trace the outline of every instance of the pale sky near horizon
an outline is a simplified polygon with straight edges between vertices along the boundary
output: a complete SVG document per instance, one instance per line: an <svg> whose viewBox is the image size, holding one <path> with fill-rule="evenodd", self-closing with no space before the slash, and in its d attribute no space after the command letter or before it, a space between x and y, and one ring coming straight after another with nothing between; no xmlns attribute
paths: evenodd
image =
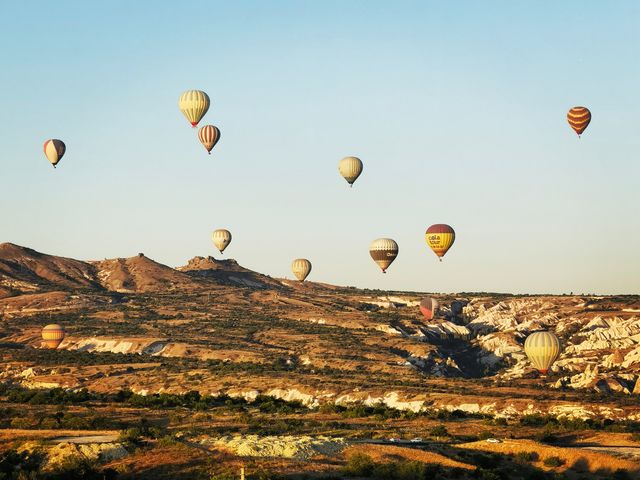
<svg viewBox="0 0 640 480"><path fill-rule="evenodd" d="M3 2L0 11L2 153L0 157L0 242L9 241L52 254L87 259L133 256L139 252L170 266L184 265L193 255L219 255L209 240L213 228L229 228L234 237L224 256L265 274L290 277L290 260L304 256L314 263L309 280L362 287L442 292L491 291L522 293L640 293L640 139L637 120L640 109L640 1L414 2L350 1L197 2L49 1ZM223 135L210 158L177 107L178 96L187 89L203 89L213 102L201 124L217 124ZM424 231L432 223L449 223L457 232L456 242L440 264L424 242ZM399 257L384 276L368 255L369 242L379 237L393 237L400 245ZM590 107L594 119L580 140L568 126L565 112L575 104ZM365 170L351 190L337 172L337 162L347 154L361 157ZM46 161L41 146L47 138L62 138L68 150L56 171Z"/></svg>

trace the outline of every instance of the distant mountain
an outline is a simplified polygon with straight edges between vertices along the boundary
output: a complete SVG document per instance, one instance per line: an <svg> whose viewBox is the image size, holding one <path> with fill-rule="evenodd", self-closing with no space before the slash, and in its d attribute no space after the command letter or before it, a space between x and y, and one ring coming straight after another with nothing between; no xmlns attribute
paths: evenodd
<svg viewBox="0 0 640 480"><path fill-rule="evenodd" d="M193 257L186 266L175 269L157 262L140 253L136 257L109 259L94 261L83 261L41 253L32 249L9 243L2 243L0 247L0 298L24 294L60 290L66 291L91 290L98 292L110 291L128 293L139 293L200 290L219 285L232 285L259 288L268 288L283 287L280 282L240 266L235 260L217 260L212 257Z"/></svg>

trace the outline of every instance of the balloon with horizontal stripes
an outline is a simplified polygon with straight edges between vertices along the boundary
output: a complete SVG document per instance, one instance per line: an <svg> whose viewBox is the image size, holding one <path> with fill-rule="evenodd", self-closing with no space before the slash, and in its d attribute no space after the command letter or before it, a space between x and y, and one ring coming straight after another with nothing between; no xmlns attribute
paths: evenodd
<svg viewBox="0 0 640 480"><path fill-rule="evenodd" d="M541 331L530 334L525 340L524 349L527 356L534 367L539 370L542 374L546 374L559 355L561 349L559 340L555 334L547 331Z"/></svg>
<svg viewBox="0 0 640 480"><path fill-rule="evenodd" d="M211 154L211 151L220 139L220 130L216 127L212 125L205 125L200 128L198 134L199 139L202 144L209 154Z"/></svg>
<svg viewBox="0 0 640 480"><path fill-rule="evenodd" d="M205 92L198 90L190 90L185 92L180 96L178 104L181 111L194 128L199 122L209 109L210 103L209 97Z"/></svg>
<svg viewBox="0 0 640 480"><path fill-rule="evenodd" d="M45 326L42 330L41 334L43 341L43 345L47 348L52 349L56 349L60 344L65 337L66 333L64 329L61 325L57 324L50 324Z"/></svg>
<svg viewBox="0 0 640 480"><path fill-rule="evenodd" d="M216 229L212 234L212 241L215 246L220 252L222 254L233 238L229 230L223 229Z"/></svg>
<svg viewBox="0 0 640 480"><path fill-rule="evenodd" d="M45 141L43 147L45 156L53 166L55 168L64 155L66 151L66 146L62 140L56 139L50 139Z"/></svg>
<svg viewBox="0 0 640 480"><path fill-rule="evenodd" d="M419 307L421 312L427 321L433 319L436 314L439 307L439 303L436 299L429 297L422 299Z"/></svg>
<svg viewBox="0 0 640 480"><path fill-rule="evenodd" d="M302 282L307 278L311 271L312 265L310 261L306 259L302 258L297 259L293 260L291 267L292 272L299 281Z"/></svg>
<svg viewBox="0 0 640 480"><path fill-rule="evenodd" d="M455 232L451 226L444 224L433 224L425 231L425 239L427 244L442 262L442 258L452 246L455 240Z"/></svg>
<svg viewBox="0 0 640 480"><path fill-rule="evenodd" d="M585 130L589 124L591 120L591 113L589 109L585 107L579 106L571 108L567 114L567 119L569 124L574 131L580 136Z"/></svg>
<svg viewBox="0 0 640 480"><path fill-rule="evenodd" d="M396 258L399 252L398 244L392 239L388 238L380 238L375 240L370 244L369 251L370 255L374 261L381 269L384 274L386 271Z"/></svg>
<svg viewBox="0 0 640 480"><path fill-rule="evenodd" d="M339 162L338 169L340 174L349 184L351 186L361 174L363 170L363 163L358 157L349 156L344 158Z"/></svg>

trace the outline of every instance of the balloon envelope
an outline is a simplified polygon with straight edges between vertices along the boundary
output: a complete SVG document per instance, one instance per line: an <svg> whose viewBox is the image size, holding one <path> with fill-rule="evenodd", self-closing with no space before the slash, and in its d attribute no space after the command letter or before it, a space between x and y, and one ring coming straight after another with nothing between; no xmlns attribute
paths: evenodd
<svg viewBox="0 0 640 480"><path fill-rule="evenodd" d="M60 345L66 334L64 329L61 325L57 324L51 324L44 327L41 334L42 335L43 343L46 348L55 349Z"/></svg>
<svg viewBox="0 0 640 480"><path fill-rule="evenodd" d="M370 244L369 251L370 255L377 265L381 268L383 273L386 273L386 270L396 258L399 252L398 244L392 239L386 238L380 238L375 240Z"/></svg>
<svg viewBox="0 0 640 480"><path fill-rule="evenodd" d="M220 130L216 127L212 125L205 125L199 129L198 136L200 141L210 155L211 151L220 139Z"/></svg>
<svg viewBox="0 0 640 480"><path fill-rule="evenodd" d="M428 297L421 301L420 306L420 310L426 320L430 320L434 317L437 312L439 305L436 299Z"/></svg>
<svg viewBox="0 0 640 480"><path fill-rule="evenodd" d="M292 263L291 268L293 273L297 279L301 282L305 280L311 271L312 265L310 261L306 259L295 259Z"/></svg>
<svg viewBox="0 0 640 480"><path fill-rule="evenodd" d="M569 124L574 131L580 136L585 130L589 124L591 120L591 113L587 107L578 106L570 109L567 115L567 119Z"/></svg>
<svg viewBox="0 0 640 480"><path fill-rule="evenodd" d="M444 256L453 244L455 240L455 231L449 225L443 224L435 224L428 228L425 233L425 239L427 244L440 259Z"/></svg>
<svg viewBox="0 0 640 480"><path fill-rule="evenodd" d="M231 233L225 229L216 229L212 234L212 240L216 248L222 253L230 243L232 239Z"/></svg>
<svg viewBox="0 0 640 480"><path fill-rule="evenodd" d="M210 104L210 100L208 96L205 92L197 90L190 90L184 92L179 99L178 106L181 111L194 128L199 122L209 109Z"/></svg>
<svg viewBox="0 0 640 480"><path fill-rule="evenodd" d="M358 157L349 156L342 159L339 163L338 168L339 172L351 186L353 184L363 171L363 163Z"/></svg>
<svg viewBox="0 0 640 480"><path fill-rule="evenodd" d="M561 349L559 340L555 334L547 331L535 332L529 335L525 340L524 349L527 356L534 367L545 375L559 355Z"/></svg>
<svg viewBox="0 0 640 480"><path fill-rule="evenodd" d="M66 145L61 140L57 139L50 139L45 141L43 147L45 155L50 162L54 167L57 165L64 155L66 151Z"/></svg>

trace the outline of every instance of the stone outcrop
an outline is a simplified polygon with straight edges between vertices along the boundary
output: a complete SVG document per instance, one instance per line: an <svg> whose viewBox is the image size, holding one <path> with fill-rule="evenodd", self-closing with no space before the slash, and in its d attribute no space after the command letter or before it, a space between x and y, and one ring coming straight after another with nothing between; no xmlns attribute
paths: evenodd
<svg viewBox="0 0 640 480"><path fill-rule="evenodd" d="M305 460L317 455L332 456L341 451L348 443L342 438L338 438L322 436L315 437L307 436L295 436L291 435L280 436L236 435L223 437L216 439L205 439L200 442L204 445L212 445L229 449L239 456L244 457L278 457Z"/></svg>

